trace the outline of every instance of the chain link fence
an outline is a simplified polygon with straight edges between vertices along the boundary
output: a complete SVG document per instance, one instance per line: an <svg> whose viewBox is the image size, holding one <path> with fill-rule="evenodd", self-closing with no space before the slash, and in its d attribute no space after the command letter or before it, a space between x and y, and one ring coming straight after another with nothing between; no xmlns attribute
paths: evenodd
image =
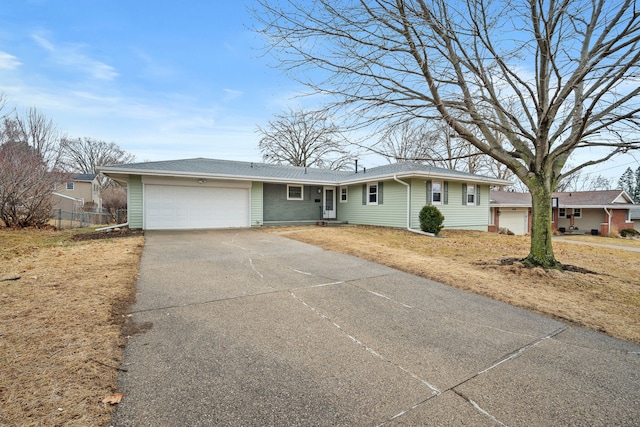
<svg viewBox="0 0 640 427"><path fill-rule="evenodd" d="M51 220L54 226L58 229L78 228L87 227L98 225L107 225L114 222L114 218L112 214L108 212L89 212L81 211L73 212L60 209L53 209L51 215ZM127 221L127 209L120 209L116 211L115 218L115 224L121 224Z"/></svg>

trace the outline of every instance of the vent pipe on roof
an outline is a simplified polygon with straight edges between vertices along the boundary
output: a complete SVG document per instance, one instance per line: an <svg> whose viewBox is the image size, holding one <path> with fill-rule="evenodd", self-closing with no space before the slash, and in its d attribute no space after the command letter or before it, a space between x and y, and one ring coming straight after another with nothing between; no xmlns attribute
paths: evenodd
<svg viewBox="0 0 640 427"><path fill-rule="evenodd" d="M355 159L355 172L357 175L358 171L358 161L359 160Z"/></svg>

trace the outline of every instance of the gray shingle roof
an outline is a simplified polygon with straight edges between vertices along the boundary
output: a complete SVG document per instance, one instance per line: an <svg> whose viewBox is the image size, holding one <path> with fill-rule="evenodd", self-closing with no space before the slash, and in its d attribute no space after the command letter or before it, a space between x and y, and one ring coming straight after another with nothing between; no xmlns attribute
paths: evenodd
<svg viewBox="0 0 640 427"><path fill-rule="evenodd" d="M347 171L336 171L332 170L260 163L201 158L150 162L119 165L109 165L98 169L105 174L132 174L166 176L182 176L226 178L233 179L249 179L290 182L308 182L341 184L363 182L373 179L391 178L395 175L418 175L442 177L462 180L481 181L498 185L506 185L507 181L445 169L409 162L396 163L372 168Z"/></svg>
<svg viewBox="0 0 640 427"><path fill-rule="evenodd" d="M97 175L95 174L76 174L71 178L75 181L86 181L90 182L94 180Z"/></svg>
<svg viewBox="0 0 640 427"><path fill-rule="evenodd" d="M625 196L622 190L602 190L600 191L568 192L557 192L553 193L553 197L558 197L558 203L560 207L596 207L617 206L632 205ZM531 195L528 193L523 193L503 191L491 191L491 205L510 206L531 206Z"/></svg>

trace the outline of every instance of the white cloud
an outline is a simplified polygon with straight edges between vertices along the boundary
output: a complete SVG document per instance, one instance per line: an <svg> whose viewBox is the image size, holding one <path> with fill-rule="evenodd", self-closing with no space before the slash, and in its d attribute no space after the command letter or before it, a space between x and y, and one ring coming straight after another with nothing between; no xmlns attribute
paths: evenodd
<svg viewBox="0 0 640 427"><path fill-rule="evenodd" d="M17 57L8 53L1 51L0 52L0 69L5 69L10 70L15 69L21 65L21 62L18 61Z"/></svg>
<svg viewBox="0 0 640 427"><path fill-rule="evenodd" d="M224 89L225 95L226 93L224 100L227 101L233 100L238 98L245 94L244 93L243 91L242 91L230 89Z"/></svg>
<svg viewBox="0 0 640 427"><path fill-rule="evenodd" d="M115 68L103 62L95 60L82 52L85 46L68 44L57 46L41 34L33 34L32 38L37 44L50 53L52 60L56 63L68 69L77 71L81 71L99 80L111 81L119 76Z"/></svg>
<svg viewBox="0 0 640 427"><path fill-rule="evenodd" d="M45 38L45 37L38 34L34 34L33 33L32 38L37 44L43 48L48 51L53 52L56 50L54 45Z"/></svg>

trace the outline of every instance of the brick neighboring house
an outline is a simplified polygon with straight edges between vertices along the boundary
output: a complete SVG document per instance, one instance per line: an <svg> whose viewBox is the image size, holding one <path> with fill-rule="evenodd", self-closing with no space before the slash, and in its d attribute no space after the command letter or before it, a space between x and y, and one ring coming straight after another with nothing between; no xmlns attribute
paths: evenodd
<svg viewBox="0 0 640 427"><path fill-rule="evenodd" d="M72 176L70 181L57 184L53 192L53 209L60 209L64 211L74 212L83 211L101 211L102 207L102 202L100 196L100 185L96 174L76 174Z"/></svg>
<svg viewBox="0 0 640 427"><path fill-rule="evenodd" d="M640 231L640 207L636 208L631 209L630 215L631 219L634 223L634 229L638 231Z"/></svg>
<svg viewBox="0 0 640 427"><path fill-rule="evenodd" d="M630 196L622 190L604 190L602 191L570 192L559 192L553 193L553 197L558 199L557 207L553 209L553 220L552 227L554 231L569 234L595 234L608 235L610 231L618 231L629 228L634 228L634 222L632 216L636 206ZM526 234L531 232L531 195L527 193L521 193L502 191L491 191L490 196L490 224L489 231L497 232L501 229L508 229L515 234Z"/></svg>

